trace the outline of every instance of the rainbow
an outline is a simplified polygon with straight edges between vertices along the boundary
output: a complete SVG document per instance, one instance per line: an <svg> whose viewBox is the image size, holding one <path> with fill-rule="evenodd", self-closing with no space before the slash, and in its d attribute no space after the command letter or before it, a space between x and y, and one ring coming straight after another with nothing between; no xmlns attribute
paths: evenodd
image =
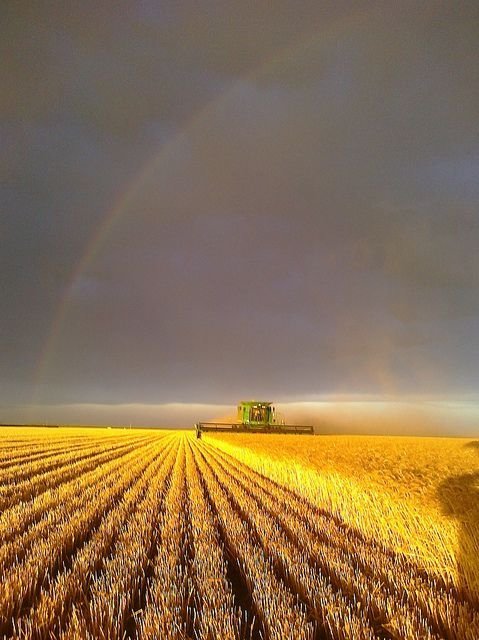
<svg viewBox="0 0 479 640"><path fill-rule="evenodd" d="M131 211L130 206L149 180L164 169L175 150L195 132L208 125L211 116L234 95L235 90L243 83L257 81L273 72L275 68L316 51L318 46L322 49L354 29L360 28L375 9L363 8L330 22L326 28L303 34L292 44L276 52L257 67L232 83L227 89L196 112L184 125L181 130L161 147L119 194L114 203L90 238L81 257L73 268L53 318L43 347L40 351L35 369L33 384L32 405L38 404L40 400L42 383L49 368L50 361L55 351L56 343L64 325L68 312L72 292L76 283L94 262L102 250L112 231Z"/></svg>

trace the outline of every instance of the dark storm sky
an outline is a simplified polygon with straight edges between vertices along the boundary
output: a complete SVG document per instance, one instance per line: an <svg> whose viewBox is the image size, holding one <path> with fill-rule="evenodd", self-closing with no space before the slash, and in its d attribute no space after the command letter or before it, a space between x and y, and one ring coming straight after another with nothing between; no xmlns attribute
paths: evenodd
<svg viewBox="0 0 479 640"><path fill-rule="evenodd" d="M324 394L451 397L476 395L479 379L479 11L478 2L357 3L353 2L129 2L2 2L0 8L0 218L1 311L0 406L31 404L207 402L234 403L243 395L302 400ZM109 215L111 223L94 246L95 235Z"/></svg>

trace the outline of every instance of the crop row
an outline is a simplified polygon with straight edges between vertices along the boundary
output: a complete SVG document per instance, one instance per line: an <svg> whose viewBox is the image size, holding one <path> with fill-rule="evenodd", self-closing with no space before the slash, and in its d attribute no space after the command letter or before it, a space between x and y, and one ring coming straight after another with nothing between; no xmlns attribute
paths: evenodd
<svg viewBox="0 0 479 640"><path fill-rule="evenodd" d="M445 585L440 577L430 575L410 562L408 558L367 540L359 533L316 509L306 501L283 487L257 474L234 459L211 448L210 453L225 478L225 483L233 490L243 480L243 500L250 504L249 514L257 512L251 506L256 500L261 516L266 509L312 565L329 577L333 587L352 599L356 607L361 608L363 620L369 618L372 626L380 631L385 629L401 637L466 637L470 630L479 628L479 618L473 602L464 601L453 585ZM341 620L344 625L345 615L341 613Z"/></svg>
<svg viewBox="0 0 479 640"><path fill-rule="evenodd" d="M92 442L92 455L74 462L74 453L65 452L63 467L53 469L37 465L39 458L25 459L36 471L27 477L35 490L26 502L14 500L0 516L0 637L22 640L158 640L373 640L377 639L478 640L479 616L474 603L458 591L454 584L415 565L410 558L371 539L289 488L253 469L208 441L197 441L186 435L158 435Z"/></svg>
<svg viewBox="0 0 479 640"><path fill-rule="evenodd" d="M5 622L2 628L3 633L11 631L13 621L22 621L41 595L51 588L57 577L65 574L71 566L78 552L92 536L110 510L116 506L124 494L138 480L135 474L148 465L149 460L140 455L135 458L124 460L122 464L113 463L113 468L107 464L98 468L95 480L78 494L75 482L70 487L76 508L63 508L62 503L56 507L66 516L58 519L47 517L46 527L40 525L32 528L33 539L26 554L19 554L8 567L0 594L0 621Z"/></svg>
<svg viewBox="0 0 479 640"><path fill-rule="evenodd" d="M115 456L119 456L126 452L135 450L139 444L138 440L129 442L112 444L107 447L93 446L79 456L71 456L67 453L63 458L53 469L36 473L32 471L27 471L27 476L4 486L0 486L0 511L7 508L11 508L16 503L28 501L41 493L51 489L80 474L92 469Z"/></svg>

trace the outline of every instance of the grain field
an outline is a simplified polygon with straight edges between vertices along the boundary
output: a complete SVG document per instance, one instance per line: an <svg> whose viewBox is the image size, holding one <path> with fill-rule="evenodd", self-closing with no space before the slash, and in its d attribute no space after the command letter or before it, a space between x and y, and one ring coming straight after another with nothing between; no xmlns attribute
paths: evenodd
<svg viewBox="0 0 479 640"><path fill-rule="evenodd" d="M4 429L0 456L0 637L22 639L161 639L368 640L377 639L476 640L479 636L477 565L466 560L476 550L474 535L465 536L463 523L436 507L430 487L394 490L394 482L405 483L398 461L392 478L368 480L343 470L320 465L329 443L320 437L255 435L195 438L190 434L171 431L88 429ZM452 496L444 478L434 476L441 495ZM475 443L461 443L473 461L479 452ZM317 448L312 460L303 460L304 451ZM475 513L471 506L467 513L472 526ZM460 512L456 493L452 510ZM420 510L421 495L429 496ZM475 468L468 472L477 481Z"/></svg>

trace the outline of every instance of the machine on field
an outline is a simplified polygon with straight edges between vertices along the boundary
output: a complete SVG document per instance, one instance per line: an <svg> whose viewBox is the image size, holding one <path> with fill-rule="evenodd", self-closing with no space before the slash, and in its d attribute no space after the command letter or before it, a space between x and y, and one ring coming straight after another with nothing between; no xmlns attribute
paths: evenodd
<svg viewBox="0 0 479 640"><path fill-rule="evenodd" d="M195 424L196 434L197 438L201 438L202 432L221 432L244 433L280 433L307 434L314 435L314 430L313 426L307 425L292 425L284 424L284 421L277 422L276 412L275 408L271 402L255 401L241 401L237 408L237 420L234 422L211 421L213 422L199 422Z"/></svg>

